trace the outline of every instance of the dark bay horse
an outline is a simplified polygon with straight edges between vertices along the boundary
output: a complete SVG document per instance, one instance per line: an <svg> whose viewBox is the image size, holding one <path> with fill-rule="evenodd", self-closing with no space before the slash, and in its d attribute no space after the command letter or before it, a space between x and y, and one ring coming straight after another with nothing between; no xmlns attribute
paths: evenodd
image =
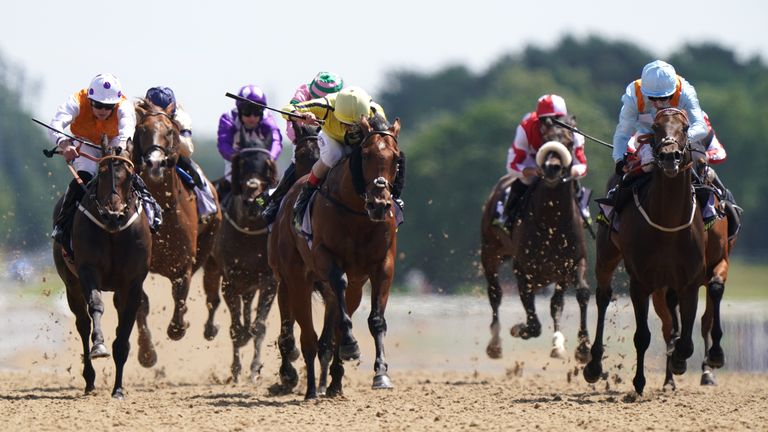
<svg viewBox="0 0 768 432"><path fill-rule="evenodd" d="M644 188L628 187L622 188L622 193L631 194L631 202L618 214L620 226L618 233L611 233L610 229L602 225L598 228L596 274L598 283L596 301L598 307L597 330L591 352L592 358L583 371L586 381L594 383L602 376L603 338L606 310L612 296L611 280L617 265L623 259L630 278L630 294L635 314L636 327L634 342L637 354L636 372L633 382L636 393L642 394L646 381L644 373L644 356L650 342L650 332L648 328L648 299L655 291L673 293L679 304L681 323L681 333L668 360L671 373L682 374L686 369L686 361L693 353L692 334L697 305L698 288L706 281L705 233L700 211L693 194L691 180L692 162L691 149L687 139L688 119L684 112L674 108L657 111L653 126L654 138L651 145L655 160L649 180ZM657 313L661 306L656 305Z"/></svg>
<svg viewBox="0 0 768 432"><path fill-rule="evenodd" d="M552 357L565 359L564 337L560 329L565 289L575 286L580 312L580 325L578 333L578 346L574 356L582 363L589 359L589 339L586 320L587 309L590 293L586 280L586 250L582 221L576 199L577 186L571 175L573 135L570 131L557 125L545 118L542 122L542 134L546 143L539 149L536 158L540 176L530 187L516 214L511 234L492 223L497 202L503 198L505 190L514 179L506 175L498 181L485 204L481 224L481 261L488 286L488 295L492 309L491 338L486 350L489 357L499 359L502 355L498 310L501 302L502 290L499 281L499 269L502 262L511 258L521 300L528 320L513 326L510 331L513 336L527 339L541 335L541 325L536 314L534 299L535 293L550 284L555 283L550 309L554 327Z"/></svg>
<svg viewBox="0 0 768 432"><path fill-rule="evenodd" d="M163 209L163 223L158 233L153 236L153 252L150 271L162 275L171 281L175 306L172 319L167 330L170 339L181 340L189 324L183 320L187 309L186 303L192 274L204 264L212 249L216 233L221 223L221 211L203 221L198 221L195 193L186 187L175 171L175 166L179 156L180 132L177 124L172 118L172 104L164 110L145 100L141 100L136 103L137 124L133 142L134 146L133 159L137 171L144 180L149 190ZM139 316L139 360L144 367L152 367L156 361L156 356L146 322L149 306L149 299L145 294Z"/></svg>
<svg viewBox="0 0 768 432"><path fill-rule="evenodd" d="M252 381L258 381L262 367L261 358L261 349L266 330L266 322L276 294L276 284L267 260L268 225L262 216L266 194L277 182L277 169L268 151L261 148L247 148L239 151L232 159L232 182L231 199L227 199L223 211L225 221L219 230L211 255L204 265L204 284L209 310L209 317L205 327L205 336L209 341L215 337L217 329L213 322L216 309L220 301L218 293L220 284L231 318L230 334L233 344L233 360L231 368L233 379L236 383L241 370L239 351L253 336L255 352L250 367ZM251 324L251 306L258 290L259 296L255 321Z"/></svg>
<svg viewBox="0 0 768 432"><path fill-rule="evenodd" d="M281 308L281 321L285 320L283 313L287 313L298 322L301 329L301 348L307 371L307 399L316 398L315 359L319 352L322 371L332 359L330 371L332 379L327 389L327 396L342 395L343 362L359 358L360 352L358 344L352 333L351 315L358 307L362 299L362 287L369 279L371 283L371 311L367 322L376 346L374 389L392 388L384 353L383 339L386 331L385 311L394 272L397 227L392 206L391 183L396 174L399 151L397 139L400 129L399 119L391 127L382 116L375 116L370 119L363 119L361 127L365 137L356 152L331 170L310 208L312 213L312 247L294 228L290 210L306 178L300 179L287 195L270 237L270 262L279 281L278 297ZM319 343L312 320L311 300L313 290L319 290L326 302L325 324ZM290 354L281 346L282 363L280 374L282 379L297 376L286 357ZM323 389L323 379L321 375L321 394Z"/></svg>
<svg viewBox="0 0 768 432"><path fill-rule="evenodd" d="M60 246L54 242L53 255L57 271L66 286L67 302L76 319L76 326L82 340L84 369L83 376L86 382L85 392L90 394L95 388L95 372L92 359L109 356L101 328L101 317L105 313L100 291L114 291L113 302L118 314L118 323L115 339L112 346L116 371L112 397L119 399L124 399L123 380L123 369L129 353L129 340L142 299L143 282L148 274L152 243L148 220L142 213L142 208L137 195L132 189L133 165L131 160L109 148L103 148L105 155L99 160L97 177L91 182L74 218L72 242L74 257L65 259ZM58 214L59 201L53 215ZM90 349L89 335L94 345Z"/></svg>

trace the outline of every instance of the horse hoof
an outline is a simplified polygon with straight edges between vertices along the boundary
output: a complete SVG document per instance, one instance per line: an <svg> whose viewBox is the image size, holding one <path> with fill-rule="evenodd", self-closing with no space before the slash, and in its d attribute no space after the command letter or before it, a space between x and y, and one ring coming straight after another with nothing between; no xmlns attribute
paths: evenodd
<svg viewBox="0 0 768 432"><path fill-rule="evenodd" d="M717 386L717 383L714 375L712 371L705 371L704 373L703 371L701 378L700 385L705 386Z"/></svg>
<svg viewBox="0 0 768 432"><path fill-rule="evenodd" d="M179 326L172 323L168 325L167 333L168 337L172 340L177 341L181 340L185 336L186 328L188 326Z"/></svg>
<svg viewBox="0 0 768 432"><path fill-rule="evenodd" d="M583 370L582 374L588 383L596 383L601 377L603 373L602 371L602 367L599 363L597 364L590 362L586 366Z"/></svg>
<svg viewBox="0 0 768 432"><path fill-rule="evenodd" d="M393 389L394 387L390 379L387 374L382 374L374 376L373 382L372 389Z"/></svg>
<svg viewBox="0 0 768 432"><path fill-rule="evenodd" d="M724 353L722 348L718 348L712 347L708 353L706 361L709 366L713 368L719 368L723 367L725 362Z"/></svg>
<svg viewBox="0 0 768 432"><path fill-rule="evenodd" d="M567 353L565 349L561 347L553 347L550 353L550 357L552 358L561 359L566 359L567 357Z"/></svg>
<svg viewBox="0 0 768 432"><path fill-rule="evenodd" d="M290 390L297 386L298 382L298 375L295 369L291 366L290 368L286 368L280 367L280 377L281 385L285 388Z"/></svg>
<svg viewBox="0 0 768 432"><path fill-rule="evenodd" d="M125 396L122 389L117 389L113 391L112 398L119 400L125 400Z"/></svg>
<svg viewBox="0 0 768 432"><path fill-rule="evenodd" d="M339 346L339 352L340 358L344 361L349 361L358 360L360 357L360 351L359 346L357 342Z"/></svg>
<svg viewBox="0 0 768 432"><path fill-rule="evenodd" d="M148 368L152 367L156 364L158 359L156 351L153 349L145 351L140 351L138 357L139 362L142 367Z"/></svg>
<svg viewBox="0 0 768 432"><path fill-rule="evenodd" d="M97 344L92 347L92 348L90 352L90 357L93 361L93 359L102 358L106 358L110 357L110 353L107 350L106 346L103 344Z"/></svg>
<svg viewBox="0 0 768 432"><path fill-rule="evenodd" d="M673 379L665 382L662 388L663 391L675 391L676 389L676 384Z"/></svg>
<svg viewBox="0 0 768 432"><path fill-rule="evenodd" d="M675 375L681 375L685 373L687 368L686 360L677 360L672 356L669 363L671 372Z"/></svg>
<svg viewBox="0 0 768 432"><path fill-rule="evenodd" d="M326 396L327 392L327 386L320 385L319 387L318 385L318 394L321 396Z"/></svg>
<svg viewBox="0 0 768 432"><path fill-rule="evenodd" d="M242 331L244 332L240 332L232 337L233 343L237 348L241 348L247 345L251 338L252 337L250 333L246 331Z"/></svg>
<svg viewBox="0 0 768 432"><path fill-rule="evenodd" d="M288 360L292 362L297 361L300 355L300 352L295 345L291 351L288 356Z"/></svg>
<svg viewBox="0 0 768 432"><path fill-rule="evenodd" d="M525 324L516 324L510 328L510 335L513 337L522 337L523 333L525 332L526 326Z"/></svg>
<svg viewBox="0 0 768 432"><path fill-rule="evenodd" d="M204 334L204 338L209 341L212 341L217 335L219 330L219 326L215 325L211 325L213 326L206 326L205 329Z"/></svg>
<svg viewBox="0 0 768 432"><path fill-rule="evenodd" d="M339 386L334 386L333 383L327 390L326 392L326 396L330 398L338 397L343 396L343 391L341 387Z"/></svg>
<svg viewBox="0 0 768 432"><path fill-rule="evenodd" d="M318 398L317 392L315 391L310 391L308 390L305 395L305 401L308 400L314 400Z"/></svg>
<svg viewBox="0 0 768 432"><path fill-rule="evenodd" d="M584 364L588 363L591 359L591 352L589 346L581 346L576 350L575 354L575 358L580 364Z"/></svg>
<svg viewBox="0 0 768 432"><path fill-rule="evenodd" d="M486 349L486 352L489 358L494 359L498 359L502 358L502 350L501 346L497 344L495 345L489 344Z"/></svg>

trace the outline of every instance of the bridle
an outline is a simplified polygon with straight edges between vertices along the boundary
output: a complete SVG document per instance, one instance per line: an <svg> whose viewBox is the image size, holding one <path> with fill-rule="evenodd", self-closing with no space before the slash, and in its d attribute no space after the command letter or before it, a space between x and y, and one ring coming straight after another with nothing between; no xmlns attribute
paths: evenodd
<svg viewBox="0 0 768 432"><path fill-rule="evenodd" d="M398 143L397 136L387 130L374 130L365 135L361 145L362 147L366 147L370 145L368 140L373 136L378 135L391 137L395 142L396 145ZM388 180L381 176L379 176L372 181L375 188L380 189L385 188L391 192L393 186ZM367 191L363 195L364 200L368 201L369 199Z"/></svg>
<svg viewBox="0 0 768 432"><path fill-rule="evenodd" d="M136 196L136 210L127 221L115 228L109 228L102 220L112 216L123 217L129 207L130 197L122 203L121 209L117 212L113 212L107 209L99 200L95 192L90 194L91 201L95 206L99 217L95 216L79 202L78 209L95 224L104 230L111 233L116 233L124 230L131 226L138 218L142 212L142 207L138 201L138 196ZM119 196L117 189L117 177L115 171L115 164L120 162L126 164L128 176L133 176L134 165L132 161L124 156L114 155L108 155L97 159L100 168L108 163L111 167L111 185L111 194Z"/></svg>
<svg viewBox="0 0 768 432"><path fill-rule="evenodd" d="M170 139L170 145L168 148L158 145L153 143L145 148L142 145L140 157L145 164L150 162L148 158L154 151L158 151L163 154L163 158L159 165L162 167L167 167L171 165L168 161L169 157L176 153L176 139ZM155 116L163 116L168 119L176 132L179 133L179 126L170 115L163 111L152 111L150 112L145 112L142 119Z"/></svg>
<svg viewBox="0 0 768 432"><path fill-rule="evenodd" d="M677 169L679 165L683 160L684 153L688 155L688 163L682 167L682 171L692 168L693 162L690 156L692 149L690 142L687 138L686 134L685 142L682 146L679 140L672 136L666 136L657 142L655 139L651 147L654 159L655 165L659 168L663 169L663 162L672 161ZM682 116L684 123L684 134L690 125L686 112L674 107L670 107L658 111L655 116L654 120L654 124L658 124L660 118L667 116ZM673 152L660 154L659 151L662 148L673 145L678 149Z"/></svg>
<svg viewBox="0 0 768 432"><path fill-rule="evenodd" d="M240 226L229 213L232 207L231 203L235 200L230 200L226 209L222 212L225 220L234 228L239 232L248 235L260 235L268 233L268 225L266 225L262 228L258 229L253 229ZM269 157L271 157L271 153L265 149L257 147L248 147L239 150L238 154L241 155L249 153L261 153L265 154ZM251 181L263 183L263 181L255 178L247 180L246 185L252 186ZM265 186L256 198L261 198L264 194L268 192L268 188ZM257 205L262 206L262 204L257 203ZM236 181L233 177L232 182Z"/></svg>

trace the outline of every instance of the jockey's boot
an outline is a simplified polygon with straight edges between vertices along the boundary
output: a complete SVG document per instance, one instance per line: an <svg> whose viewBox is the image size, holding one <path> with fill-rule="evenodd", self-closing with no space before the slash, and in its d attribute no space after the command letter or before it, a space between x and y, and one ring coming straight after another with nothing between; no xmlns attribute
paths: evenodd
<svg viewBox="0 0 768 432"><path fill-rule="evenodd" d="M521 180L517 179L510 184L510 191L504 208L504 212L506 216L505 225L508 231L511 232L514 224L514 220L518 209L518 205L522 197L525 193L529 186L522 182Z"/></svg>
<svg viewBox="0 0 768 432"><path fill-rule="evenodd" d="M134 174L132 181L133 188L139 196L140 202L147 214L150 224L150 229L153 234L159 230L162 223L162 208L152 196L142 178L138 175Z"/></svg>
<svg viewBox="0 0 768 432"><path fill-rule="evenodd" d="M295 163L292 163L285 171L281 180L273 193L269 196L269 201L262 213L262 216L268 224L272 224L274 222L282 200L285 195L294 183L296 180Z"/></svg>
<svg viewBox="0 0 768 432"><path fill-rule="evenodd" d="M196 164L190 159L186 157L180 155L177 162L177 166L183 170L191 179L195 187L201 190L205 188L205 183L199 173Z"/></svg>
<svg viewBox="0 0 768 432"><path fill-rule="evenodd" d="M307 181L304 185L293 207L293 213L295 226L300 230L302 223L303 217L308 205L309 200L314 192L319 189L319 184L315 185Z"/></svg>
<svg viewBox="0 0 768 432"><path fill-rule="evenodd" d="M59 212L54 220L54 225L51 237L62 246L67 255L73 256L71 245L72 225L77 204L83 197L85 192L75 179L73 179L66 190ZM85 171L78 171L78 175L85 184L92 179L92 175Z"/></svg>
<svg viewBox="0 0 768 432"><path fill-rule="evenodd" d="M405 182L406 170L406 163L405 154L401 149L400 156L398 163L398 167L395 178L393 181L392 190L392 195L395 202L400 206L401 210L404 208L404 202L401 197L403 190Z"/></svg>

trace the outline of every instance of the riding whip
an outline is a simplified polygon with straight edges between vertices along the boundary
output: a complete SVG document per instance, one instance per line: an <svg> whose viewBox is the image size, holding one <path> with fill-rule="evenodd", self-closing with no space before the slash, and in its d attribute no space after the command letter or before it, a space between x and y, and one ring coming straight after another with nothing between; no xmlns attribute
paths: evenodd
<svg viewBox="0 0 768 432"><path fill-rule="evenodd" d="M282 114L294 118L299 119L303 119L305 118L294 113L274 108L268 106L248 99L228 92L224 96L243 102L247 103ZM322 125L326 122L320 119L315 119L314 121L321 125Z"/></svg>
<svg viewBox="0 0 768 432"><path fill-rule="evenodd" d="M86 145L97 149L101 149L101 146L96 145L87 140L70 135L64 132L50 126L34 118L30 119L36 123L44 127L60 134L75 141L79 142ZM43 152L48 158L52 157L55 152L55 148L51 150L43 150Z"/></svg>
<svg viewBox="0 0 768 432"><path fill-rule="evenodd" d="M551 118L553 122L572 131L603 145L610 148L613 148L613 145L593 137L582 132L578 129L559 120L555 118Z"/></svg>

